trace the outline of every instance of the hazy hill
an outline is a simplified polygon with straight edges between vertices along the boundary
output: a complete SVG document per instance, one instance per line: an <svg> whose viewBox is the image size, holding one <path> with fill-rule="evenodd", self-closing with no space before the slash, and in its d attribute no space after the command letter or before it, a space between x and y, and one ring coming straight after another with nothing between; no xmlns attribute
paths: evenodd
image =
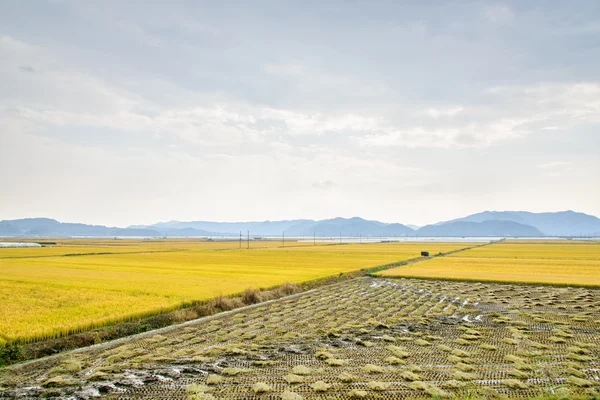
<svg viewBox="0 0 600 400"><path fill-rule="evenodd" d="M90 225L74 223L62 223L53 219L43 218L29 218L13 220L0 221L0 235L9 236L159 236L160 233L151 229L119 228L96 225Z"/></svg>
<svg viewBox="0 0 600 400"><path fill-rule="evenodd" d="M594 216L582 213L571 211L536 213L520 211L485 211L480 213L457 219L440 223L437 225L461 221L471 222L496 221L509 221L532 226L536 228L545 234L551 236L570 235L574 236L581 235L600 235L600 219Z"/></svg>
<svg viewBox="0 0 600 400"><path fill-rule="evenodd" d="M311 220L284 220L282 221L271 221L235 222L223 222L201 221L188 221L190 222L178 221L162 222L147 226L135 226L153 229L163 232L171 232L175 229L194 229L199 231L210 232L221 234L230 234L234 235L240 232L244 234L249 230L251 234L270 235L281 235L283 231L287 231L290 227L303 222L315 222Z"/></svg>
<svg viewBox="0 0 600 400"><path fill-rule="evenodd" d="M125 228L120 228L72 223L64 223L48 218L34 218L0 221L0 236L6 236L162 236L186 236L191 237L214 236L237 236L241 231L244 236L248 230L252 236L280 236L284 231L286 236L360 236L500 236L555 236L600 235L600 219L594 216L570 211L550 213L536 213L517 211L486 211L457 219L425 226L415 230L408 226L398 223L386 223L358 218L336 218L316 221L307 219L272 221L239 222L185 221L162 222L151 225L136 225Z"/></svg>
<svg viewBox="0 0 600 400"><path fill-rule="evenodd" d="M544 236L544 234L534 227L510 221L486 221L479 222L459 221L446 223L439 225L427 225L417 230L418 236L510 236L514 237L521 236L525 236L529 237L536 236Z"/></svg>
<svg viewBox="0 0 600 400"><path fill-rule="evenodd" d="M400 236L414 234L414 230L398 223L388 224L377 221L370 221L357 217L352 218L336 218L316 221L307 219L257 222L226 222L192 221L188 222L174 221L159 223L147 226L131 226L138 228L147 228L174 235L173 229L198 229L223 234L237 235L241 231L243 235L248 231L253 235L279 236L283 233L290 236L311 236L315 234L319 236L336 236L340 235L347 236L392 236L396 235Z"/></svg>
<svg viewBox="0 0 600 400"><path fill-rule="evenodd" d="M414 230L398 223L388 224L377 221L370 221L358 217L348 218L337 218L318 221L304 221L287 229L285 233L289 235L306 236L311 236L315 234L319 236L336 236L340 235L345 236L405 236L415 234Z"/></svg>

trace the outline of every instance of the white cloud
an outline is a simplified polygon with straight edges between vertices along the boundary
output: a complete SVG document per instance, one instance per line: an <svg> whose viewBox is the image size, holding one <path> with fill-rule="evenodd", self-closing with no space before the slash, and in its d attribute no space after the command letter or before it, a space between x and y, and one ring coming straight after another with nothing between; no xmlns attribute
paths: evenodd
<svg viewBox="0 0 600 400"><path fill-rule="evenodd" d="M568 161L550 161L552 162L543 163L538 166L544 176L551 178L569 178L574 179L578 177L583 177L588 174L587 170L591 167L587 165L581 165Z"/></svg>
<svg viewBox="0 0 600 400"><path fill-rule="evenodd" d="M457 115L463 111L464 111L464 108L460 106L453 106L455 107L441 108L430 108L426 110L425 114L434 119L445 117L451 117Z"/></svg>
<svg viewBox="0 0 600 400"><path fill-rule="evenodd" d="M10 21L0 3L0 22L6 36L0 36L0 172L4 218L24 212L84 221L86 215L98 215L96 223L141 222L175 218L240 219L349 216L426 223L482 208L576 208L593 213L600 203L598 182L597 129L600 122L600 76L594 67L599 56L594 41L598 17L584 6L524 7L511 1L437 6L391 4L380 8L334 0L305 14L289 2L268 3L269 14L255 4L236 7L171 3L140 8L128 3L62 3L60 11L51 3L8 9L23 16ZM334 9L345 14L333 24L325 23L321 17ZM573 196L555 196L557 187Z"/></svg>
<svg viewBox="0 0 600 400"><path fill-rule="evenodd" d="M485 16L487 20L496 24L505 24L509 23L513 21L515 17L513 10L509 6L502 4L498 4L487 7L485 10Z"/></svg>
<svg viewBox="0 0 600 400"><path fill-rule="evenodd" d="M559 167L563 167L568 166L572 163L564 161L563 161L554 161L545 163L539 165L540 168L545 169L550 169Z"/></svg>
<svg viewBox="0 0 600 400"><path fill-rule="evenodd" d="M415 127L403 130L387 129L383 132L364 136L358 139L361 144L371 146L400 146L412 148L422 147L427 148L479 148L488 146L498 142L519 137L529 133L527 125L535 121L531 119L502 119L499 120L481 123L470 123L460 126L445 128Z"/></svg>
<svg viewBox="0 0 600 400"><path fill-rule="evenodd" d="M161 137L175 137L195 145L238 146L250 143L274 145L300 136L307 147L317 137L335 134L348 136L348 145L375 147L440 148L481 148L521 137L537 130L561 129L581 123L600 122L600 84L593 82L566 84L550 83L533 85L494 87L484 92L487 103L425 107L413 111L403 105L387 105L378 111L371 108L362 111L352 108L334 112L305 110L248 103L239 99L223 99L211 104L209 100L171 107L156 104L132 91L106 82L89 74L78 71L58 60L44 49L3 35L0 39L0 52L9 61L2 66L4 95L0 99L0 121L34 132L47 126L60 127L100 127ZM309 82L314 78L325 87L332 84L361 90L361 82L342 76L332 76L301 65L302 64L267 64L265 68L268 73L298 77L300 82ZM36 73L24 75L18 66L34 64Z"/></svg>
<svg viewBox="0 0 600 400"><path fill-rule="evenodd" d="M321 189L326 190L331 189L337 186L334 181L328 180L321 180L314 182L312 186L317 189Z"/></svg>
<svg viewBox="0 0 600 400"><path fill-rule="evenodd" d="M306 68L301 65L297 64L268 64L263 67L265 71L270 74L289 76L294 77L301 76L306 73L307 73Z"/></svg>

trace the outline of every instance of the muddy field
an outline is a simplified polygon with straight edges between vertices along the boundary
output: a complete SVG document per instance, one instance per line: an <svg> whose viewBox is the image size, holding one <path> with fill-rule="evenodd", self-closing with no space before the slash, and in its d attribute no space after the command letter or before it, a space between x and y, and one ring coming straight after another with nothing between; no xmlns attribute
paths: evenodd
<svg viewBox="0 0 600 400"><path fill-rule="evenodd" d="M573 398L578 395L596 396L600 390L600 289L432 281L411 279L360 278L266 304L262 304L124 340L35 361L0 371L0 398L27 398L46 397L84 399L102 396L111 399L317 399L370 398L393 399L418 398L528 398L541 395L557 398Z"/></svg>

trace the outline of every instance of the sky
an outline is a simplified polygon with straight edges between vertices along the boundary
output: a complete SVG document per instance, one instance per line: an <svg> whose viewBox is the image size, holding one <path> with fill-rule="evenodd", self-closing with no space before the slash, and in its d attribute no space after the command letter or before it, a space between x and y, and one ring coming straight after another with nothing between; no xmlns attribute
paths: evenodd
<svg viewBox="0 0 600 400"><path fill-rule="evenodd" d="M0 6L0 218L49 217L62 221L122 226L172 220L244 221L361 216L368 219L422 225L486 210L560 211L569 209L600 216L600 2L523 1L205 1L53 1L3 0Z"/></svg>

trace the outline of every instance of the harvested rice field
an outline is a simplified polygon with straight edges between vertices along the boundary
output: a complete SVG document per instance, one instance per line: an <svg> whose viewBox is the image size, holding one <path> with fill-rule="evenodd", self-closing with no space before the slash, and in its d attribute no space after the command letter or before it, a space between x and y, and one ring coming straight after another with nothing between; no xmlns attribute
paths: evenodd
<svg viewBox="0 0 600 400"><path fill-rule="evenodd" d="M558 285L572 285L596 287L600 286L600 242L549 242L543 243L531 243L501 242L475 248L443 257L438 257L427 261L391 269L381 272L380 276L391 277L405 277L485 281L535 283Z"/></svg>
<svg viewBox="0 0 600 400"><path fill-rule="evenodd" d="M131 338L65 353L0 370L0 399L47 397L85 399L101 396L110 399L344 399L350 398L401 399L453 398L459 399L528 398L537 397L558 399L600 396L600 289L524 285L362 277L289 297L147 333Z"/></svg>
<svg viewBox="0 0 600 400"><path fill-rule="evenodd" d="M116 323L166 312L197 302L243 292L247 289L269 288L287 283L301 283L419 257L421 250L445 253L473 245L466 243L383 243L334 245L326 243L288 242L284 248L279 241L252 242L249 250L235 241L216 242L193 240L125 240L72 239L59 242L51 247L0 249L0 346L8 342L25 343L54 338Z"/></svg>

